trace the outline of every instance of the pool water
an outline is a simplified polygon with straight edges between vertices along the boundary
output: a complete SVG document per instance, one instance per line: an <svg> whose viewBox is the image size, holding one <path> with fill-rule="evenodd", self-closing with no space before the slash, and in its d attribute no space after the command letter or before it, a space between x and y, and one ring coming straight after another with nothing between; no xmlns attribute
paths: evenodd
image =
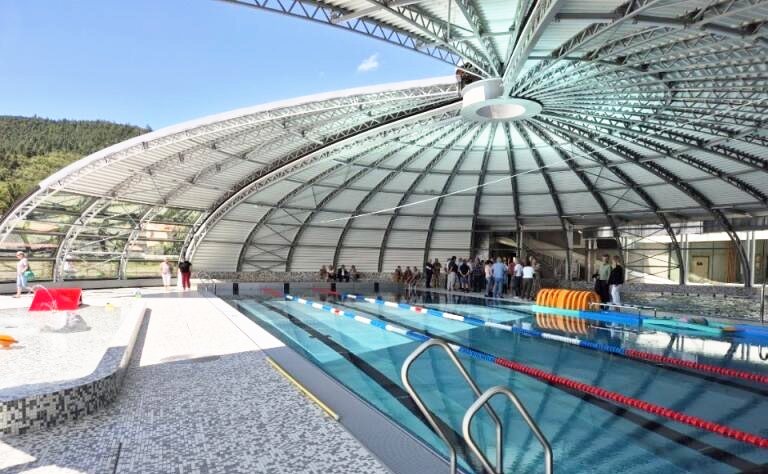
<svg viewBox="0 0 768 474"><path fill-rule="evenodd" d="M482 391L498 384L513 389L553 447L556 473L703 473L767 472L768 450L558 385L551 384L495 364L460 354L459 358ZM490 327L479 327L460 322L338 296L309 294L303 296L340 309L517 362L541 370L676 410L763 437L768 437L768 388L765 384L632 359L551 340L538 339ZM424 421L399 378L404 359L421 344L416 340L297 302L265 297L229 300L245 314L305 356L362 398L438 451L447 453L445 446ZM384 300L401 301L522 328L532 329L760 374L768 375L768 351L756 345L736 340L700 338L597 323L570 325L578 334L552 328L545 317L533 315L526 305L502 304L490 306L483 299L418 292L409 296L381 294ZM445 354L434 347L413 363L411 381L434 415L458 438L464 413L476 398ZM543 472L543 450L510 402L499 396L490 402L504 424L504 472ZM494 426L482 409L474 419L473 434L489 459L495 459ZM462 468L481 473L478 462L462 448Z"/></svg>

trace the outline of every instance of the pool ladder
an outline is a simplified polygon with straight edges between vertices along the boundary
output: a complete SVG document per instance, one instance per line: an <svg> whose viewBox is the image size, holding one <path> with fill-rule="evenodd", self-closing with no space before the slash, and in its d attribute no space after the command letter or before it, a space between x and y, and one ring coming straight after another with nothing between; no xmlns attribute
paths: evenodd
<svg viewBox="0 0 768 474"><path fill-rule="evenodd" d="M450 473L455 474L457 470L457 453L456 446L449 439L444 427L440 425L414 389L410 381L409 372L414 361L433 346L442 347L474 393L478 397L467 410L462 420L462 435L470 450L476 455L487 472L493 474L503 474L503 458L502 454L503 430L500 419L488 402L497 394L505 395L514 405L544 449L545 459L545 472L549 474L553 473L553 456L551 446L537 425L516 395L508 387L494 386L482 393L479 388L448 344L440 340L430 339L422 344L406 358L401 370L401 378L407 391L432 428L448 447L450 455ZM473 418L481 408L485 408L496 425L496 461L494 466L480 449L472 436L470 428Z"/></svg>

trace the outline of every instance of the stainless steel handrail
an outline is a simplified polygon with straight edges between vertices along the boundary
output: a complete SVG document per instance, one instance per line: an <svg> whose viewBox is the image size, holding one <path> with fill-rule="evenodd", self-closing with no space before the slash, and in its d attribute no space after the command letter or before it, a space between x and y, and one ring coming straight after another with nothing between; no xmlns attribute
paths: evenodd
<svg viewBox="0 0 768 474"><path fill-rule="evenodd" d="M484 406L488 406L489 399L498 394L506 395L513 403L544 449L545 455L545 473L552 474L553 470L553 455L551 446L537 425L518 398L510 389L500 386L496 386L488 389L470 406L465 415L462 422L462 433L469 447L472 451L480 460L486 470L493 474L499 474L503 473L503 465L498 461L495 469L476 444L472 437L470 429L472 420L479 409Z"/></svg>
<svg viewBox="0 0 768 474"><path fill-rule="evenodd" d="M648 310L652 310L654 317L657 317L657 308L649 306L625 305L617 305L609 303L592 302L588 305L593 306L612 308L620 308L638 310L638 315L642 315L642 310L646 309Z"/></svg>
<svg viewBox="0 0 768 474"><path fill-rule="evenodd" d="M200 281L203 287L203 291L206 292L211 291L216 296L216 283L214 279L210 277L210 275L206 272L198 272L197 277ZM212 289L209 287L212 286Z"/></svg>
<svg viewBox="0 0 768 474"><path fill-rule="evenodd" d="M447 435L438 424L422 400L413 388L409 378L409 369L417 358L431 347L437 346L443 349L476 395L480 397L482 393L448 344L440 340L430 339L422 344L407 357L401 369L401 378L407 391L429 423L432 428L449 448L450 454L450 473L455 474L457 470L457 462L456 447L452 444ZM502 447L503 435L501 421L490 405L485 405L487 411L496 424L497 460L497 465L502 465Z"/></svg>

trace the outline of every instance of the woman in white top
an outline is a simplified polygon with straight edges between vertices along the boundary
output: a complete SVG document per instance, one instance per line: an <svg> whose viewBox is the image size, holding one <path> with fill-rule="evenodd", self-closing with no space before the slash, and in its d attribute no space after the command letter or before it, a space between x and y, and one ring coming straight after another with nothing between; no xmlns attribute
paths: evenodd
<svg viewBox="0 0 768 474"><path fill-rule="evenodd" d="M160 265L161 276L163 281L163 283L165 290L169 290L171 285L171 267L166 256L163 261Z"/></svg>
<svg viewBox="0 0 768 474"><path fill-rule="evenodd" d="M531 263L530 259L527 260L525 265L522 269L522 293L521 297L525 299L531 299L532 297L531 293L532 291L534 275L534 268Z"/></svg>
<svg viewBox="0 0 768 474"><path fill-rule="evenodd" d="M513 257L512 280L512 288L515 296L520 297L522 293L522 284L523 266L520 262L517 257Z"/></svg>
<svg viewBox="0 0 768 474"><path fill-rule="evenodd" d="M17 298L21 297L22 291L28 288L28 279L26 275L27 270L29 270L29 265L28 260L25 253L19 250L16 254L18 261L17 263L16 286L17 289L15 297Z"/></svg>
<svg viewBox="0 0 768 474"><path fill-rule="evenodd" d="M493 283L492 268L492 264L490 260L486 260L484 267L484 274L486 281L486 289L485 293L488 298L492 296Z"/></svg>

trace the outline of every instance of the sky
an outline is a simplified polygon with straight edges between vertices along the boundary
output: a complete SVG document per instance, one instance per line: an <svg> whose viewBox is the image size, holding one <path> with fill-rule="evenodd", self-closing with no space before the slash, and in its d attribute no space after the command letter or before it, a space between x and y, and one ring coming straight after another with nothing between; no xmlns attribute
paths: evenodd
<svg viewBox="0 0 768 474"><path fill-rule="evenodd" d="M0 5L0 115L35 116L57 119L107 120L157 129L188 120L243 107L327 91L454 74L451 66L424 55L352 32L296 18L213 0L1 0Z"/></svg>

